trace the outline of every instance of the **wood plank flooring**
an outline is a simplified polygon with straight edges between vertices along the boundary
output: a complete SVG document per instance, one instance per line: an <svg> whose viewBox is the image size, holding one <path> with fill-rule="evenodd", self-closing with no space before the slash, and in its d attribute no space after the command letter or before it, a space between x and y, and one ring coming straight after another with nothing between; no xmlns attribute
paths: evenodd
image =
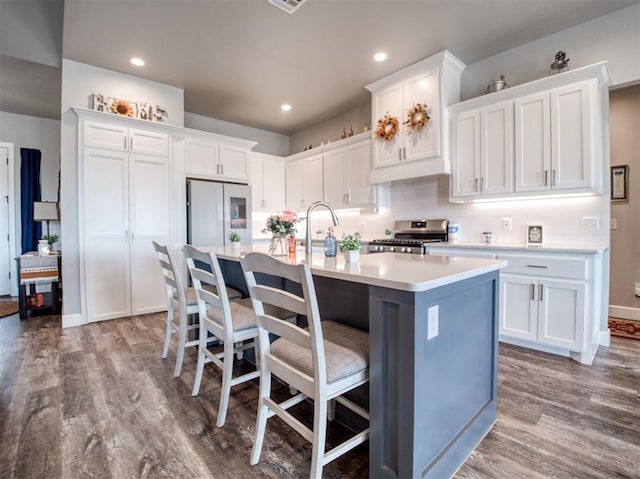
<svg viewBox="0 0 640 479"><path fill-rule="evenodd" d="M61 330L59 316L42 317L21 321L15 316L0 319L0 478L183 478L308 478L311 446L277 418L270 420L260 464L249 466L256 410L257 382L233 387L226 427L215 428L221 374L211 365L207 365L199 398L190 397L195 369L195 350L187 351L181 378L173 378L175 340L167 360L160 359L165 315L156 314ZM591 368L566 359L507 345L500 346L499 369L499 411L497 424L456 474L458 479L507 478L640 478L640 341L612 337L612 348L601 348ZM324 467L325 478L367 478L368 448L367 443ZM338 442L346 432L334 423L330 427L329 443ZM312 411L308 404L299 405L297 414L309 425Z"/></svg>

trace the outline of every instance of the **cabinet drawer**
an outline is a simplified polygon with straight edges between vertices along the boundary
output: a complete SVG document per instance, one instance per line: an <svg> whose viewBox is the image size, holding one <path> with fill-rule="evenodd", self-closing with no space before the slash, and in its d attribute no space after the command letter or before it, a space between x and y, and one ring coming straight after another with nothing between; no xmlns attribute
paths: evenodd
<svg viewBox="0 0 640 479"><path fill-rule="evenodd" d="M520 274L553 277L571 278L578 279L588 279L588 263L586 259L582 258L571 258L563 257L557 258L550 256L519 256L506 254L498 255L498 259L503 259L508 261L509 265L501 271L505 273Z"/></svg>

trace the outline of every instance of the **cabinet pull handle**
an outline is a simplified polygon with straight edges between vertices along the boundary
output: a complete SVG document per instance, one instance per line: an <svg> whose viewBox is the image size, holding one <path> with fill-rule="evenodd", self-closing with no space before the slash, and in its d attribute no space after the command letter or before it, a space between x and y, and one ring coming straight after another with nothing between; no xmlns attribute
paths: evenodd
<svg viewBox="0 0 640 479"><path fill-rule="evenodd" d="M407 157L406 152L406 147L403 147L403 154L405 161Z"/></svg>
<svg viewBox="0 0 640 479"><path fill-rule="evenodd" d="M548 170L545 170L544 173L544 185L547 186L548 184Z"/></svg>
<svg viewBox="0 0 640 479"><path fill-rule="evenodd" d="M479 179L477 178L475 178L475 191L477 192L480 190L478 189L479 183Z"/></svg>
<svg viewBox="0 0 640 479"><path fill-rule="evenodd" d="M530 298L531 300L535 300L535 286L532 282L532 284L530 284Z"/></svg>
<svg viewBox="0 0 640 479"><path fill-rule="evenodd" d="M127 136L123 137L123 147L125 151L127 148L127 137L125 137Z"/></svg>
<svg viewBox="0 0 640 479"><path fill-rule="evenodd" d="M221 166L221 174L224 175L224 166L223 164L219 165Z"/></svg>
<svg viewBox="0 0 640 479"><path fill-rule="evenodd" d="M398 151L399 157L400 162L402 159L402 150L400 147Z"/></svg>
<svg viewBox="0 0 640 479"><path fill-rule="evenodd" d="M262 207L265 208L266 208L266 200L263 199L262 202Z"/></svg>
<svg viewBox="0 0 640 479"><path fill-rule="evenodd" d="M133 137L130 137L130 150L133 151Z"/></svg>
<svg viewBox="0 0 640 479"><path fill-rule="evenodd" d="M547 269L548 267L549 266L541 265L533 265L527 264L526 267L531 268Z"/></svg>
<svg viewBox="0 0 640 479"><path fill-rule="evenodd" d="M484 191L484 177L481 177L480 180L480 190L481 192Z"/></svg>
<svg viewBox="0 0 640 479"><path fill-rule="evenodd" d="M551 182L552 186L556 186L556 170L554 169L552 169L552 178Z"/></svg>
<svg viewBox="0 0 640 479"><path fill-rule="evenodd" d="M539 287L539 301L543 302L543 284L540 284Z"/></svg>

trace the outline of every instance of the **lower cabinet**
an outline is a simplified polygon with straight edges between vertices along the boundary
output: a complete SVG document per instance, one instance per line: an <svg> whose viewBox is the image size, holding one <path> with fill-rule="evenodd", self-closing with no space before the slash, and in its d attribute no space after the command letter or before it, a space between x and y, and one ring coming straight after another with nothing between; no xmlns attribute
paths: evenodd
<svg viewBox="0 0 640 479"><path fill-rule="evenodd" d="M578 281L552 279L506 274L502 274L500 281L500 335L528 340L543 344L560 347L575 351L582 350L586 296L585 292L586 286L584 282Z"/></svg>

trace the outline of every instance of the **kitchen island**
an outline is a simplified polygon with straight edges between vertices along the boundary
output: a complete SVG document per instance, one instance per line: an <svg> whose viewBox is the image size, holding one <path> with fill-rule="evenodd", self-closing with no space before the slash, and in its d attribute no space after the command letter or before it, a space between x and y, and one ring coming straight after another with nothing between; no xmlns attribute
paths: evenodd
<svg viewBox="0 0 640 479"><path fill-rule="evenodd" d="M308 257L300 253L283 257L283 261L309 264L314 277L322 319L339 321L369 331L370 353L370 380L368 398L370 417L370 478L444 478L452 476L492 426L496 419L499 270L507 265L506 261L469 258L424 256L387 253L361 256L359 263L346 264L341 256L326 259L321 251ZM209 248L221 261L225 276L230 284L246 291L238 261L239 257L251 251L267 252L267 245L254 245L235 250L228 248Z"/></svg>

